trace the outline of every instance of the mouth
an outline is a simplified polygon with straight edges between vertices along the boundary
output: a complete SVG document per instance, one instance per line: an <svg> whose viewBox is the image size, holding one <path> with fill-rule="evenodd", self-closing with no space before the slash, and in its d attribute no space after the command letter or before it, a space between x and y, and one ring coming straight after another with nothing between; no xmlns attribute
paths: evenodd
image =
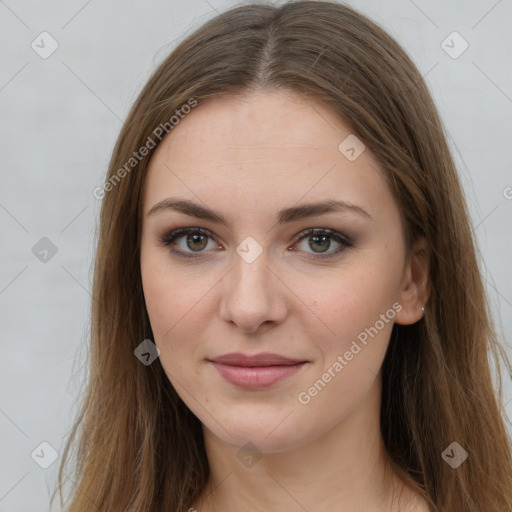
<svg viewBox="0 0 512 512"><path fill-rule="evenodd" d="M251 355L247 355L239 353L230 353L208 360L216 369L223 378L235 386L247 389L260 389L272 386L292 376L302 369L309 361L288 358L277 354L266 353Z"/></svg>

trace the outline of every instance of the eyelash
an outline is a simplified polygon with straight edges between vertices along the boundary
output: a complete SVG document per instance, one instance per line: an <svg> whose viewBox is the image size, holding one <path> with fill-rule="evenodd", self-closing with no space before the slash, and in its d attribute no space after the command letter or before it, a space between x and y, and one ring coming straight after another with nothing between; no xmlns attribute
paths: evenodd
<svg viewBox="0 0 512 512"><path fill-rule="evenodd" d="M354 246L352 240L346 236L332 230L324 228L308 228L299 234L294 244L299 242L303 239L313 236L325 236L341 244L341 247L330 253L325 254L319 253L315 256L307 256L308 259L321 260L333 258L345 250ZM182 258L189 259L197 258L202 256L201 252L195 253L190 253L175 249L171 245L175 240L189 234L196 234L205 236L211 239L215 239L210 232L202 228L196 227L190 228L179 228L172 231L159 237L160 242L167 247L170 252Z"/></svg>

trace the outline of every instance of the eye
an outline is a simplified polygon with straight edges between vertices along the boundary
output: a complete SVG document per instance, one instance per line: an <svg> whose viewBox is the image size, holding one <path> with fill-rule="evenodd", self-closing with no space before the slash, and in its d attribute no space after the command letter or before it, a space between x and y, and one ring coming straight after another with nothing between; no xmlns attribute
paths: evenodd
<svg viewBox="0 0 512 512"><path fill-rule="evenodd" d="M198 227L182 228L176 229L160 237L160 242L166 246L172 254L185 258L193 258L200 257L208 247L209 240L215 245L213 242L213 236L209 231ZM305 257L309 259L324 259L334 257L349 247L353 247L353 243L350 238L342 234L332 230L324 228L309 228L299 234L296 240L300 243L307 242L307 246L314 254ZM334 251L328 251L331 247L333 240L338 246ZM304 247L301 251L308 252ZM295 243L295 247L299 244ZM295 251L298 249L291 249Z"/></svg>
<svg viewBox="0 0 512 512"><path fill-rule="evenodd" d="M191 228L181 228L174 230L167 234L163 235L160 239L161 243L168 247L171 253L186 258L192 258L200 256L204 249L208 246L208 242L212 237L210 232L201 228L195 227ZM181 244L176 242L183 239ZM178 245L178 249L174 248Z"/></svg>
<svg viewBox="0 0 512 512"><path fill-rule="evenodd" d="M310 228L300 233L298 241L302 243L302 241L307 242L307 247L311 249L314 254L305 257L311 259L322 259L331 258L338 255L346 249L352 247L354 245L351 239L342 234L332 230L324 228ZM331 247L333 240L338 246L335 250L328 252Z"/></svg>

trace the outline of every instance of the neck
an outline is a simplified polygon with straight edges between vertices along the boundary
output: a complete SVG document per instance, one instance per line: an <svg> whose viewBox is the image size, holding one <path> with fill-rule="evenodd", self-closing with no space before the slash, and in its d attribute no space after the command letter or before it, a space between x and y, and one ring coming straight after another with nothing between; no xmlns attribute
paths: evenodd
<svg viewBox="0 0 512 512"><path fill-rule="evenodd" d="M341 422L326 431L323 435L302 444L294 450L278 453L265 453L253 464L244 465L239 458L239 448L228 445L204 428L205 445L210 467L210 481L194 508L200 512L237 511L264 511L283 512L298 511L318 512L328 510L348 510L352 512L387 511L394 510L391 505L393 487L400 480L391 470L383 443L379 422L380 410L380 379L375 379L375 385L360 404Z"/></svg>

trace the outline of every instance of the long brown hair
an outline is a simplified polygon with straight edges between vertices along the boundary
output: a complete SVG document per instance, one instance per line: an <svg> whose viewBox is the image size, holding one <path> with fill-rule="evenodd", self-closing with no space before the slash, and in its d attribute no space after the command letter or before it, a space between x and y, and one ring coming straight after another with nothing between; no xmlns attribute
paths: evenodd
<svg viewBox="0 0 512 512"><path fill-rule="evenodd" d="M88 383L77 420L65 446L59 474L60 499L65 483L71 485L66 511L187 511L204 489L210 474L199 421L184 404L169 381L158 359L147 367L134 356L134 350L144 339L153 339L141 286L140 253L141 195L150 158L159 140L157 126L169 133L176 121L168 121L184 106L223 94L247 92L255 88L288 88L329 107L370 148L384 169L401 214L408 249L420 235L427 238L430 252L430 295L423 320L409 326L394 325L382 371L383 387L381 413L382 434L394 466L403 479L424 495L434 510L457 512L509 512L512 508L512 454L501 408L500 357L511 375L512 367L496 335L479 267L479 258L463 194L439 116L421 75L402 48L376 24L343 4L318 1L300 1L276 6L257 4L236 7L216 16L179 44L150 78L128 115L113 152L104 189L94 274ZM455 441L469 454L467 460L454 470L441 455ZM491 361L496 363L498 383L492 383ZM147 153L139 158L143 146Z"/></svg>

